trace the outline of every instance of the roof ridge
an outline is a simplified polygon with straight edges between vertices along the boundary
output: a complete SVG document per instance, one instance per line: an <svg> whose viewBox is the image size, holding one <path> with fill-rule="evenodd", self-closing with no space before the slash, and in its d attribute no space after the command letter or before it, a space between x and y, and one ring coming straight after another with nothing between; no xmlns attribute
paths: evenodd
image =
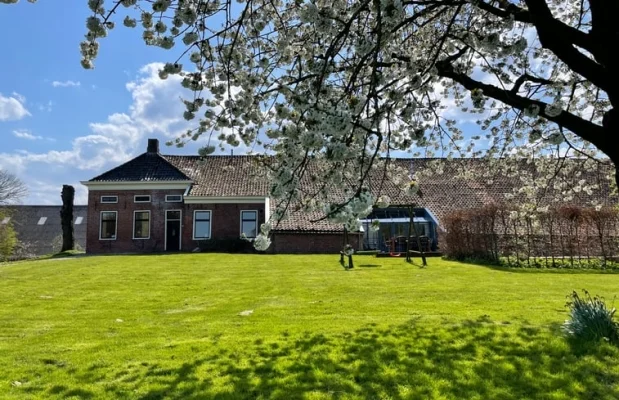
<svg viewBox="0 0 619 400"><path fill-rule="evenodd" d="M188 176L167 159L159 153L149 152L144 152L119 165L100 174L89 180L89 182L106 181L124 181L121 179L102 179L107 175L113 175L114 172L122 171L127 168L128 168L130 164L137 162L142 160L140 159L148 160L148 157L155 157L159 160L164 162L166 165L172 169L174 173L179 174L183 180L192 180ZM168 179L171 180L181 180L179 179Z"/></svg>
<svg viewBox="0 0 619 400"><path fill-rule="evenodd" d="M193 180L189 177L175 165L165 158L167 157L159 153L156 153L156 155L162 159L177 171L181 174L188 180Z"/></svg>

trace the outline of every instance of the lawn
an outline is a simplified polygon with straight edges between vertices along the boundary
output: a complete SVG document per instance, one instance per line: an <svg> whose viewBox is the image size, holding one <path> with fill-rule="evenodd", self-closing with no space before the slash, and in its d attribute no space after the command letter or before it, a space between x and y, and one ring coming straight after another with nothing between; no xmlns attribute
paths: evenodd
<svg viewBox="0 0 619 400"><path fill-rule="evenodd" d="M561 336L560 325L566 318L565 297L573 290L586 289L611 301L619 292L619 274L583 273L518 272L430 259L428 269L405 263L402 259L379 259L368 256L356 256L356 269L347 272L340 267L337 256L278 256L186 254L176 255L92 257L47 260L0 265L0 399L84 398L88 399L452 399L619 399L619 349L606 343L595 349L574 348ZM254 310L244 317L238 313Z"/></svg>

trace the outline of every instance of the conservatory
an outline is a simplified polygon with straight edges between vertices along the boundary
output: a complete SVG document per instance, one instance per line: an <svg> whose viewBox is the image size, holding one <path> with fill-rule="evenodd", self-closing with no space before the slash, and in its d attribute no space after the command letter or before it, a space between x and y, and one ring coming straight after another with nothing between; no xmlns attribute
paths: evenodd
<svg viewBox="0 0 619 400"><path fill-rule="evenodd" d="M365 219L361 220L364 232L363 245L363 250L377 250L384 253L401 253L406 252L407 242L411 241L410 250L420 251L416 235L419 236L422 251L437 251L438 247L437 222L433 214L427 208L414 208L413 222L414 228L409 233L410 221L409 207L391 207L387 208L375 209ZM378 230L374 229L378 223Z"/></svg>

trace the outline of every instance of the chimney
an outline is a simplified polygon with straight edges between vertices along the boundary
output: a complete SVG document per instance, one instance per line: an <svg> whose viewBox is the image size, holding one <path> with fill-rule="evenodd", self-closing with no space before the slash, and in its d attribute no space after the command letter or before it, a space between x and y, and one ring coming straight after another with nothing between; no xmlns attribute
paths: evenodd
<svg viewBox="0 0 619 400"><path fill-rule="evenodd" d="M147 150L148 153L153 153L158 154L159 152L159 143L158 139L148 139L148 143Z"/></svg>

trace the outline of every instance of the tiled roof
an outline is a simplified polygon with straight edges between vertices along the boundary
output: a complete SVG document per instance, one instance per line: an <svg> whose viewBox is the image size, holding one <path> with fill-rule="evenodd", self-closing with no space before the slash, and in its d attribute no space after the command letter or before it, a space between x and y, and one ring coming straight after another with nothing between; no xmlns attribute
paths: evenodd
<svg viewBox="0 0 619 400"><path fill-rule="evenodd" d="M166 181L185 181L190 179L176 167L170 163L158 153L150 152L146 152L127 162L104 173L90 180L90 182L139 182Z"/></svg>
<svg viewBox="0 0 619 400"><path fill-rule="evenodd" d="M61 206L38 206L16 205L14 206L0 206L0 212L5 211L10 215L9 223L11 223L21 244L20 248L21 256L25 257L49 254L60 249L55 247L61 244L62 232L60 214ZM74 205L74 232L75 244L83 250L86 245L87 206Z"/></svg>
<svg viewBox="0 0 619 400"><path fill-rule="evenodd" d="M253 156L209 156L205 157L195 156L179 156L165 155L163 157L194 181L188 196L216 196L220 197L231 196L260 196L265 197L269 195L269 187L266 177L262 174L257 162L257 158Z"/></svg>
<svg viewBox="0 0 619 400"><path fill-rule="evenodd" d="M411 172L430 171L429 164L439 162L444 172L430 177L419 182L423 196L407 195L389 179L382 179L383 172L378 170L370 174L369 181L374 196L389 195L392 205L414 205L428 208L437 218L440 223L447 213L456 209L476 207L493 202L497 203L506 202L506 194L511 194L520 184L519 178L499 175L483 177L484 173L490 170L486 159L422 159L391 159L396 166ZM101 175L90 181L110 181L193 180L188 196L223 197L269 196L270 184L256 156L189 156L161 155L154 153L146 153L133 160ZM322 213L317 211L307 212L292 204L289 218L279 223L277 230L319 232L341 231L342 227L324 220L313 222L322 218ZM617 204L617 197L610 195L608 185L602 182L601 188L589 196L583 193L572 201L580 204L597 197L604 204ZM307 192L319 187L324 170L310 165L301 184L303 191ZM326 188L330 198L336 201L344 199L344 186ZM474 179L464 179L458 176L463 169L474 175ZM534 165L523 162L519 170L535 171ZM588 181L598 179L603 174L599 171L586 177ZM552 188L542 203L547 203L551 197ZM520 202L519 197L511 202ZM275 202L271 201L272 209Z"/></svg>
<svg viewBox="0 0 619 400"><path fill-rule="evenodd" d="M296 231L325 233L328 232L340 232L344 229L341 224L336 224L325 219L323 213L315 211L309 212L301 210L296 210L292 209L287 218L279 222L278 226L274 226L274 231ZM271 212L275 211L275 204L271 202Z"/></svg>

